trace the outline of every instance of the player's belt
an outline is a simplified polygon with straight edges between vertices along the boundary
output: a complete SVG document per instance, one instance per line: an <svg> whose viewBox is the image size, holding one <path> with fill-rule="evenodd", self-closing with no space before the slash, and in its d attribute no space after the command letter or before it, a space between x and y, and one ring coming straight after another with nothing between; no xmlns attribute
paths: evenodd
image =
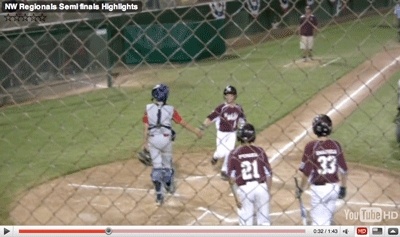
<svg viewBox="0 0 400 237"><path fill-rule="evenodd" d="M244 183L239 185L238 183L238 186L242 186L247 184L250 183L256 182L262 184L260 183L265 183L265 181L259 180L253 180L245 182Z"/></svg>
<svg viewBox="0 0 400 237"><path fill-rule="evenodd" d="M169 134L152 134L148 136L153 137L158 135L161 135L165 137L169 137L171 135Z"/></svg>
<svg viewBox="0 0 400 237"><path fill-rule="evenodd" d="M312 185L321 186L326 185L326 182L317 182Z"/></svg>

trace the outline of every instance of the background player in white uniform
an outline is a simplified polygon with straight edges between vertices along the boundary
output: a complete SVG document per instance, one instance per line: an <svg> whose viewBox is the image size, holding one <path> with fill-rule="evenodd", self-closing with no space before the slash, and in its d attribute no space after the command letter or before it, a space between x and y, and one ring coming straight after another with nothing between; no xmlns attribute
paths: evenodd
<svg viewBox="0 0 400 237"><path fill-rule="evenodd" d="M269 211L270 199L270 193L272 182L272 173L268 158L263 148L254 145L253 142L255 141L256 135L253 125L249 124L245 124L243 127L238 129L237 138L241 145L232 151L229 156L228 171L231 184L235 183L237 187L239 225L270 225ZM254 223L253 216L255 212L256 214L257 223Z"/></svg>
<svg viewBox="0 0 400 237"><path fill-rule="evenodd" d="M227 176L226 174L227 170L228 158L229 152L235 148L236 136L236 131L238 127L242 125L246 122L246 118L243 109L240 105L236 103L237 91L235 87L228 85L223 91L225 102L216 107L212 113L207 116L200 129L203 130L215 121L217 132L216 145L216 149L211 160L212 165L216 165L219 158L220 159L225 159L221 169L221 178L227 181Z"/></svg>
<svg viewBox="0 0 400 237"><path fill-rule="evenodd" d="M162 205L164 201L163 185L167 192L173 193L175 191L174 182L174 171L172 163L172 143L176 134L172 129L172 121L179 124L183 127L196 134L198 138L202 137L201 131L193 127L184 121L180 115L174 107L166 104L169 93L169 88L163 84L158 84L152 90L152 99L153 103L146 105L146 109L143 117L144 129L144 148L150 151L152 162L152 168L151 176L156 192L156 201L158 205Z"/></svg>
<svg viewBox="0 0 400 237"><path fill-rule="evenodd" d="M308 182L311 189L311 213L312 225L329 225L331 224L336 207L335 205L338 198L343 199L346 195L347 170L347 166L341 146L337 141L328 138L332 130L332 120L326 115L322 114L315 117L312 123L313 131L319 138L308 143L305 147L299 170L303 173L300 188L295 191L298 198L301 195ZM339 173L341 177L339 185Z"/></svg>

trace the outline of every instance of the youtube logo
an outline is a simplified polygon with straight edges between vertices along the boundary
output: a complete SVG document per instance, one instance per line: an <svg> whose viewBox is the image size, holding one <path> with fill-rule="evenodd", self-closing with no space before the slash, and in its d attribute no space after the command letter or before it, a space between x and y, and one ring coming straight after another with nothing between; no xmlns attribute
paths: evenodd
<svg viewBox="0 0 400 237"><path fill-rule="evenodd" d="M367 235L368 233L368 228L366 227L357 227L356 230L356 234L359 235Z"/></svg>

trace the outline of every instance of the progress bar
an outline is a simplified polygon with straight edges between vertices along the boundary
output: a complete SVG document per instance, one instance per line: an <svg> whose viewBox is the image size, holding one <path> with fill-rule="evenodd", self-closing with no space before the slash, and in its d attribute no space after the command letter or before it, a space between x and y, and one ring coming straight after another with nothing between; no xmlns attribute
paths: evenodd
<svg viewBox="0 0 400 237"><path fill-rule="evenodd" d="M105 229L19 229L18 232L20 234L105 234Z"/></svg>

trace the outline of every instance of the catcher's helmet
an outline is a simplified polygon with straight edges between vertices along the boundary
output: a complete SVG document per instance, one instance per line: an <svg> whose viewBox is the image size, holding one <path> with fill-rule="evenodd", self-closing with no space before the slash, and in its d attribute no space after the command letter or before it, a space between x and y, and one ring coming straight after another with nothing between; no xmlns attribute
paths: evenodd
<svg viewBox="0 0 400 237"><path fill-rule="evenodd" d="M254 126L251 124L248 123L238 129L237 132L237 140L242 143L246 142L251 143L249 142L254 142L256 137L256 134Z"/></svg>
<svg viewBox="0 0 400 237"><path fill-rule="evenodd" d="M319 114L314 118L312 123L313 131L318 137L331 135L330 134L332 130L332 121L329 116L328 116L324 114Z"/></svg>
<svg viewBox="0 0 400 237"><path fill-rule="evenodd" d="M167 86L163 84L157 84L152 90L152 99L156 99L154 100L166 103L169 94L169 90L168 86Z"/></svg>
<svg viewBox="0 0 400 237"><path fill-rule="evenodd" d="M223 94L226 95L228 94L237 95L237 91L236 88L230 85L229 85L224 89Z"/></svg>

